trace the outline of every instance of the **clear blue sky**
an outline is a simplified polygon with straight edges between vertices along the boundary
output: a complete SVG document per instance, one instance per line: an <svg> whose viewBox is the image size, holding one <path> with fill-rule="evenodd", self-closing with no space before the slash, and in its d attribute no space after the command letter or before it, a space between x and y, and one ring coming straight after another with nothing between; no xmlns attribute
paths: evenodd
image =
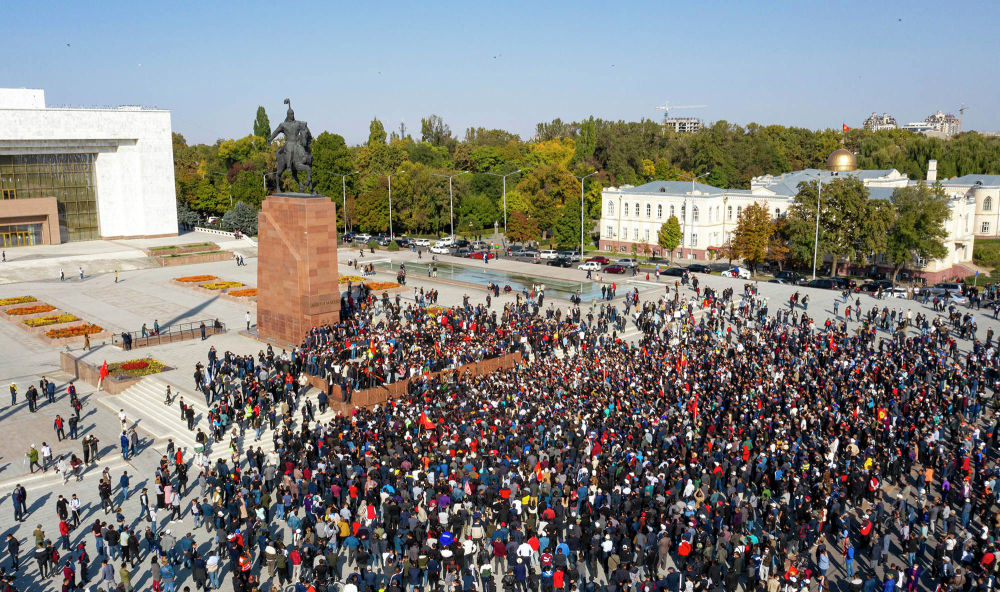
<svg viewBox="0 0 1000 592"><path fill-rule="evenodd" d="M437 112L460 138L467 126L498 127L531 137L536 123L559 117L570 122L589 116L629 120L661 117L654 107L661 103L709 105L706 109L676 112L712 120L818 127L859 126L872 111L892 113L901 123L920 120L938 109L954 112L967 103L966 129L1000 130L1000 38L994 30L1000 16L1000 2L974 0L950 5L927 1L814 3L791 0L772 2L528 2L511 4L476 2L163 2L156 5L130 2L9 2L4 9L0 86L45 88L48 105L150 104L173 110L173 128L195 143L249 134L257 105L265 105L273 124L284 115L282 100L289 96L299 118L308 121L314 134L327 130L342 134L350 144L366 140L370 120L376 115L392 130L402 121L417 136L421 117Z"/></svg>

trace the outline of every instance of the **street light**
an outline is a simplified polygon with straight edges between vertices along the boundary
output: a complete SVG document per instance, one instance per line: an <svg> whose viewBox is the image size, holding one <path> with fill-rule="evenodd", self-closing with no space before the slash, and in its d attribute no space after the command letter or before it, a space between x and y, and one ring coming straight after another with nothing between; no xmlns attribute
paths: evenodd
<svg viewBox="0 0 1000 592"><path fill-rule="evenodd" d="M454 233L453 210L453 193L452 180L453 178L471 172L469 171L463 171L456 174L450 175L436 174L432 173L433 176L447 178L449 183L450 209L450 218L451 238L454 239L455 233Z"/></svg>
<svg viewBox="0 0 1000 592"><path fill-rule="evenodd" d="M391 241L394 237L392 222L392 213L391 190L391 176L397 176L400 174L405 174L406 171L401 170L396 173L392 174L382 174L381 176L387 177L388 181L388 194L389 216L389 240Z"/></svg>
<svg viewBox="0 0 1000 592"><path fill-rule="evenodd" d="M507 227L507 218L506 195L506 177L514 175L520 173L521 169L516 170L516 171L502 175L497 173L487 172L486 174L502 178L503 182L503 201L504 217L505 239L506 241Z"/></svg>
<svg viewBox="0 0 1000 592"><path fill-rule="evenodd" d="M341 174L333 173L334 176L341 176L342 178L343 204L344 230L345 235L348 232L347 227L346 195L346 177L354 175L359 173L359 171L355 171L348 174ZM391 196L390 198L390 204L391 202ZM391 205L390 208L391 211Z"/></svg>
<svg viewBox="0 0 1000 592"><path fill-rule="evenodd" d="M572 175L581 182L581 219L580 242L580 259L583 260L584 240L584 187L585 179L593 175L597 174L598 170L583 176Z"/></svg>

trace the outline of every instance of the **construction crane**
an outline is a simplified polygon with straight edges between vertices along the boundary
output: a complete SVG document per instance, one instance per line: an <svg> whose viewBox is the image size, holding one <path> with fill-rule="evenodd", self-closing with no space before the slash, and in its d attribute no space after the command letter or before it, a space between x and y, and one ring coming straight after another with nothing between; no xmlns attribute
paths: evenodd
<svg viewBox="0 0 1000 592"><path fill-rule="evenodd" d="M959 116L960 122L960 129L961 131L965 131L963 125L964 113L968 108L967 106L963 104L959 109L960 117Z"/></svg>
<svg viewBox="0 0 1000 592"><path fill-rule="evenodd" d="M665 102L665 104L661 106L657 106L656 110L664 110L664 122L666 122L669 116L670 109L688 109L707 108L707 105L670 106L669 102Z"/></svg>

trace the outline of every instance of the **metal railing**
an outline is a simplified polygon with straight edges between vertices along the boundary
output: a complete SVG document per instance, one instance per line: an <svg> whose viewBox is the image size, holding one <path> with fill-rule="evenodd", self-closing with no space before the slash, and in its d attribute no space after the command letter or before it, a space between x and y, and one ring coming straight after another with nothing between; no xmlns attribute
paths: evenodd
<svg viewBox="0 0 1000 592"><path fill-rule="evenodd" d="M206 336L227 331L224 323L216 319L206 319L198 321L175 324L160 328L159 333L153 333L151 328L144 337L141 330L127 333L131 338L132 347L143 347L198 337L201 335L201 325L205 324ZM112 340L112 345L124 346L123 337L124 333L113 333Z"/></svg>

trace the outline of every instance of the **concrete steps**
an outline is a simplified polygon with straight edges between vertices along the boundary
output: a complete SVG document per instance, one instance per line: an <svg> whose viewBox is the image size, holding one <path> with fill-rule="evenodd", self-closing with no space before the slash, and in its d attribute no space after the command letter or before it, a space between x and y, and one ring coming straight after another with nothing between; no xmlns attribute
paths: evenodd
<svg viewBox="0 0 1000 592"><path fill-rule="evenodd" d="M152 437L155 445L165 446L168 438L172 439L176 447L183 449L185 458L191 458L199 445L195 439L199 426L206 434L210 434L208 419L209 410L202 393L180 388L175 384L157 376L150 376L116 396L102 396L98 401L117 416L120 409L124 409L129 422ZM254 441L255 430L249 427L239 442L241 449L251 446L260 448L266 453L274 449L272 430L265 428L259 441ZM182 395L186 404L194 408L196 430L188 431L186 420L180 418L179 399ZM213 442L209 447L208 456L212 459L228 456L228 435L223 442ZM308 387L305 393L300 395L300 406L308 398L316 408L318 390ZM324 422L335 416L338 410L331 408L324 413L316 415L317 421ZM162 403L168 384L173 394L170 406ZM297 430L301 415L296 414L294 424Z"/></svg>

